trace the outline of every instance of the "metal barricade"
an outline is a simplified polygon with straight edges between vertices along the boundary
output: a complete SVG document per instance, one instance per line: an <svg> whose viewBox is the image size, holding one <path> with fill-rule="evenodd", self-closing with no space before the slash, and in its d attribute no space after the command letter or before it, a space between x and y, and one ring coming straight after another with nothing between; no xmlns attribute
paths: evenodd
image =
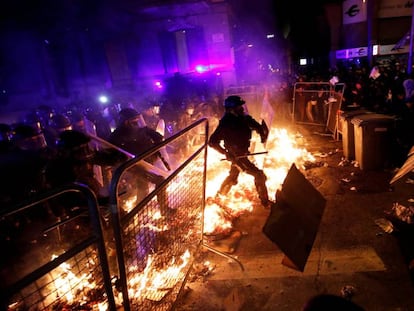
<svg viewBox="0 0 414 311"><path fill-rule="evenodd" d="M116 305L112 289L111 280L97 201L95 195L87 186L79 184L71 184L38 196L29 201L2 210L0 214L0 229L3 252L1 260L0 277L2 281L0 286L1 310L116 310ZM59 217L53 212L62 207L66 212L65 216Z"/></svg>
<svg viewBox="0 0 414 311"><path fill-rule="evenodd" d="M242 97L246 102L246 104L249 114L256 119L260 119L261 115L262 104L263 100L264 88L256 85L245 85L241 86L232 86L225 89L225 96L236 95Z"/></svg>
<svg viewBox="0 0 414 311"><path fill-rule="evenodd" d="M334 85L328 82L298 82L294 84L293 97L293 112L292 116L293 122L316 125L321 125L334 134L337 129L337 112L341 107L345 85L342 83L338 83Z"/></svg>
<svg viewBox="0 0 414 311"><path fill-rule="evenodd" d="M76 183L54 189L31 200L0 211L0 242L7 255L1 257L0 275L1 279L1 310L157 310L172 310L191 270L193 262L201 247L237 262L244 269L238 260L203 243L203 234L207 161L208 120L204 117L139 157L132 158L113 170L110 186L109 205L99 206L95 195L89 187ZM148 160L154 156L158 156L154 162Z"/></svg>
<svg viewBox="0 0 414 311"><path fill-rule="evenodd" d="M172 309L190 271L194 257L202 244L203 218L205 195L208 122L205 118L198 121L137 158L130 159L115 170L110 189L110 208L117 262L119 280L122 296L124 310L168 310ZM159 163L147 160L163 150L167 152L171 168L169 172Z"/></svg>

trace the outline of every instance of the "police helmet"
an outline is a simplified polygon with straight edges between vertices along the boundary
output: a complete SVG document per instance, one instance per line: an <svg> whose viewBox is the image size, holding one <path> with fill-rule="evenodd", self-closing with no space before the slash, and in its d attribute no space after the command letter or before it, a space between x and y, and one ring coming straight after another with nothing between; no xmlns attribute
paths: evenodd
<svg viewBox="0 0 414 311"><path fill-rule="evenodd" d="M38 127L32 125L21 123L18 124L14 126L12 135L13 141L15 141L19 140L33 137L41 133L41 132L38 128Z"/></svg>
<svg viewBox="0 0 414 311"><path fill-rule="evenodd" d="M123 108L119 113L119 121L122 123L129 120L133 119L139 116L139 112L136 110L132 108Z"/></svg>
<svg viewBox="0 0 414 311"><path fill-rule="evenodd" d="M71 121L68 116L67 116L63 114L57 114L53 116L50 121L50 126L54 129L60 132L66 130L70 130L72 125Z"/></svg>
<svg viewBox="0 0 414 311"><path fill-rule="evenodd" d="M66 130L59 134L59 137L58 146L64 148L70 149L90 142L90 137L83 133L79 131L75 130Z"/></svg>
<svg viewBox="0 0 414 311"><path fill-rule="evenodd" d="M79 131L75 130L65 130L59 134L59 138L57 142L57 146L60 152L66 155L68 155L78 160L85 160L89 159L93 157L93 152L89 147L90 137L83 133Z"/></svg>
<svg viewBox="0 0 414 311"><path fill-rule="evenodd" d="M245 101L239 96L231 95L226 98L224 102L224 107L227 108L233 108L244 105L245 103Z"/></svg>
<svg viewBox="0 0 414 311"><path fill-rule="evenodd" d="M38 150L47 147L47 144L44 136L41 130L36 126L25 124L19 124L14 127L12 135L11 140L15 145L24 150Z"/></svg>

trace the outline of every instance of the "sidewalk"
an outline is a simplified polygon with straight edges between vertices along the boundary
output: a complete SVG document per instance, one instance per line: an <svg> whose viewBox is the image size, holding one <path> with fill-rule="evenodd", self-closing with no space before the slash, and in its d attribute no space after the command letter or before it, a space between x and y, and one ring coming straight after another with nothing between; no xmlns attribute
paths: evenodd
<svg viewBox="0 0 414 311"><path fill-rule="evenodd" d="M303 272L287 267L281 263L284 255L278 247L263 234L262 229L270 212L256 205L251 214L241 215L234 229L242 234L233 246L235 250L231 255L240 262L245 271L236 262L207 250L200 255L177 303L176 310L301 310L306 301L314 295L323 294L345 295L366 310L414 310L414 290L413 281L410 277L409 264L414 256L414 241L411 226L403 225L389 234L379 224L384 223L385 213L391 211L394 202L409 206L408 200L414 197L414 185L405 182L409 176L404 177L392 186L388 186L394 172L384 171L363 171L349 163L343 161L342 141L335 141L332 137L313 134L315 129L302 127L299 129L309 143L308 152L328 155L319 159L325 165L312 167L302 172L305 176L327 201L313 246ZM206 267L205 261L209 262L210 272ZM214 246L221 246L218 240ZM222 249L227 247L223 241Z"/></svg>

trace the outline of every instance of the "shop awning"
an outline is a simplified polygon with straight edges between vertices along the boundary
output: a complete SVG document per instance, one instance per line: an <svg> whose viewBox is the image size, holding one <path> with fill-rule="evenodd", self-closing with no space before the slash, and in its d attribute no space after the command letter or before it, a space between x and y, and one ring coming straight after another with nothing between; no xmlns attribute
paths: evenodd
<svg viewBox="0 0 414 311"><path fill-rule="evenodd" d="M395 45L391 50L393 50L392 51L401 49L405 46L409 45L410 37L410 31L408 31Z"/></svg>

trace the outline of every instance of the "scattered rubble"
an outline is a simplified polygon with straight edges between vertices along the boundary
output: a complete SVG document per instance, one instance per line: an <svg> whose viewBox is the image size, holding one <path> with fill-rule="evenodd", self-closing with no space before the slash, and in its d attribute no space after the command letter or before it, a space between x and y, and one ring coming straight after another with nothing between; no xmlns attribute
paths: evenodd
<svg viewBox="0 0 414 311"><path fill-rule="evenodd" d="M395 204L394 202L391 212L391 216L393 216L402 221L408 224L413 224L414 222L414 207L411 206L407 207L400 204L396 202Z"/></svg>
<svg viewBox="0 0 414 311"><path fill-rule="evenodd" d="M354 286L350 285L345 285L341 290L341 296L346 299L349 300L356 294L356 290Z"/></svg>
<svg viewBox="0 0 414 311"><path fill-rule="evenodd" d="M388 220L384 218L380 218L374 221L384 232L388 233L392 233L394 231L394 227L391 221Z"/></svg>

